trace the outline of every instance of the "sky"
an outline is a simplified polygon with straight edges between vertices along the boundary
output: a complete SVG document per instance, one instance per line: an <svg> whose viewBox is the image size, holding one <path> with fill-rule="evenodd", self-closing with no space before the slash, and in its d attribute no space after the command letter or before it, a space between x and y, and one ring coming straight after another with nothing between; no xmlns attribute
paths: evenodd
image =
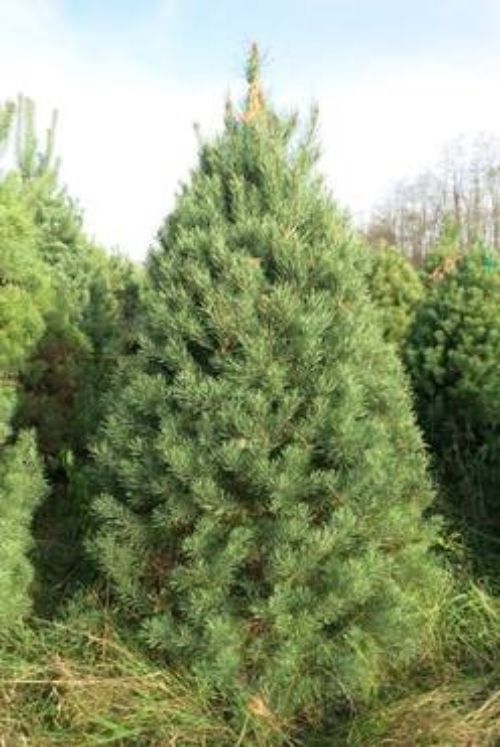
<svg viewBox="0 0 500 747"><path fill-rule="evenodd" d="M416 175L434 163L444 144L460 135L484 132L500 135L500 0L217 0L0 0L0 101L22 93L35 99L40 129L49 124L51 109L59 110L57 149L62 158L61 177L83 209L87 231L106 247L119 249L135 259L143 258L163 218L174 204L176 192L196 161L195 122L208 138L220 127L227 92L237 101L242 95L244 59L250 43L256 41L263 53L265 88L279 109L306 112L313 103L320 106L321 168L338 201L358 220L364 220L398 180Z"/></svg>

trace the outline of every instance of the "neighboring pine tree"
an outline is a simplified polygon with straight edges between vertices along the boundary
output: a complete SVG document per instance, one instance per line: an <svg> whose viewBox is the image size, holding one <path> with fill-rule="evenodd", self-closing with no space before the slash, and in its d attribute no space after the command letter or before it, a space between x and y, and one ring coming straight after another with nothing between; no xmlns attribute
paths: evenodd
<svg viewBox="0 0 500 747"><path fill-rule="evenodd" d="M421 278L425 288L431 289L435 288L436 282L451 271L464 252L476 247L468 247L464 250L460 244L459 231L457 227L452 221L448 221L444 226L436 243L433 249L428 255L422 265Z"/></svg>
<svg viewBox="0 0 500 747"><path fill-rule="evenodd" d="M16 428L35 428L50 487L49 496L37 512L35 527L39 576L44 582L39 588L45 612L57 589L64 596L69 579L84 576L79 539L87 517L90 487L87 475L88 443L99 423L102 398L106 391L108 382L133 333L129 299L136 276L130 264L117 257L110 257L101 249L92 244L84 234L80 212L58 180L58 164L54 157L55 116L42 148L36 133L34 105L28 98L20 97L14 110L8 109L11 123L15 125L16 139L11 137L9 159L11 170L9 179L17 184L18 196L33 227L35 263L27 252L24 260L35 278L50 278L52 301L43 311L43 334L39 335L23 370L15 421ZM20 344L20 335L17 329L12 337Z"/></svg>
<svg viewBox="0 0 500 747"><path fill-rule="evenodd" d="M500 263L495 255L480 247L470 250L466 255L448 246L429 258L427 270L427 295L419 309L408 341L406 357L413 381L422 426L435 455L437 465L452 514L472 532L481 553L496 544L500 535L500 500L498 489L500 482Z"/></svg>
<svg viewBox="0 0 500 747"><path fill-rule="evenodd" d="M29 354L35 347L42 335L45 327L44 317L51 303L50 290L46 269L37 252L37 231L20 182L15 176L10 176L0 181L0 242L1 246L0 265L0 328L2 333L0 351L0 369L5 376L11 373L15 377Z"/></svg>
<svg viewBox="0 0 500 747"><path fill-rule="evenodd" d="M148 646L164 652L169 660L186 666L229 698L244 697L254 717L320 716L325 705L367 697L389 673L413 661L425 636L429 605L435 605L444 577L429 549L438 535L421 517L433 500L422 442L414 421L407 386L393 346L384 343L377 316L365 292L367 253L331 200L314 168L318 154L313 123L303 138L297 136L296 117L277 117L261 91L257 50L253 48L248 65L248 97L239 115L228 105L224 133L212 143L202 145L198 166L159 235L159 247L149 256L144 325L139 353L120 377L96 452L96 466L104 492L95 503L96 526L90 549L125 612L140 625Z"/></svg>
<svg viewBox="0 0 500 747"><path fill-rule="evenodd" d="M370 296L382 312L382 322L386 338L400 346L404 341L415 312L416 307L423 295L423 285L418 273L408 260L396 248L385 245L373 249L371 256L371 269L368 276L368 285Z"/></svg>
<svg viewBox="0 0 500 747"><path fill-rule="evenodd" d="M33 577L33 568L28 556L33 547L32 524L34 512L46 493L46 488L34 436L28 432L22 432L15 441L7 444L0 438L0 622L0 629L17 624L31 609L31 588Z"/></svg>
<svg viewBox="0 0 500 747"><path fill-rule="evenodd" d="M17 434L12 426L19 393L19 377L30 355L44 331L44 315L50 303L50 289L46 271L36 251L37 231L19 179L14 175L0 177L0 627L15 625L29 610L32 567L27 556L32 547L31 526L35 510L46 492L34 436L27 432ZM14 112L12 107L0 108L0 136L6 138L8 134L7 122L12 123Z"/></svg>

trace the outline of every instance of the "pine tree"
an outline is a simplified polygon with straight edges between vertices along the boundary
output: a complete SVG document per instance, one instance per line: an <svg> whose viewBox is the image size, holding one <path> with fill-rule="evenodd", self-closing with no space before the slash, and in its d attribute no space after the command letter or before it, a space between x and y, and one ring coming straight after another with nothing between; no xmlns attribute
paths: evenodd
<svg viewBox="0 0 500 747"><path fill-rule="evenodd" d="M28 203L24 197L22 186L14 175L0 181L0 243L2 251L0 257L0 327L2 331L2 337L0 345L0 369L6 377L10 373L15 376L41 337L45 328L44 316L51 303L50 285L44 266L37 253L37 233Z"/></svg>
<svg viewBox="0 0 500 747"><path fill-rule="evenodd" d="M500 318L498 314L500 299L500 265L496 256L479 245L465 254L448 243L427 261L427 294L417 313L407 344L406 358L413 381L421 423L434 454L451 514L470 534L482 554L497 543L500 529L498 487L500 476L500 374L498 363L500 356Z"/></svg>
<svg viewBox="0 0 500 747"><path fill-rule="evenodd" d="M35 509L44 497L46 489L35 439L32 433L24 431L13 443L6 445L4 441L0 440L0 520L0 629L17 624L31 609L31 586L33 578L33 569L28 556L33 544L31 526Z"/></svg>
<svg viewBox="0 0 500 747"><path fill-rule="evenodd" d="M0 366L7 357L16 379L16 404L9 416L9 427L16 431L28 428L35 431L50 488L48 498L38 508L34 523L38 576L37 591L45 613L57 587L64 596L68 581L77 571L79 580L84 575L79 540L87 515L90 486L87 474L88 442L97 427L107 383L133 332L133 318L125 320L134 290L135 275L129 263L117 257L111 257L88 240L83 230L81 213L59 181L57 161L54 156L55 115L42 147L37 136L34 103L26 97L19 97L16 106L7 106L0 118L10 169L5 178L5 187L11 218L0 227L2 246L0 269L20 282L6 282L0 292L0 321L2 332L7 331L0 353Z"/></svg>
<svg viewBox="0 0 500 747"><path fill-rule="evenodd" d="M228 103L224 131L214 142L201 144L198 166L159 235L159 243L148 259L146 296L140 350L120 377L96 450L96 467L103 490L95 505L95 532L89 546L123 610L140 625L144 641L172 661L186 666L225 696L246 698L251 714L316 717L326 704L369 696L389 672L414 660L425 632L425 621L444 578L429 549L437 538L435 527L422 521L422 513L433 501L422 443L413 418L407 386L393 347L383 342L379 321L365 292L368 254L331 200L316 170L315 114L305 134L299 137L296 116L280 117L270 107L260 88L258 52L254 47L247 63L248 98L240 114Z"/></svg>
<svg viewBox="0 0 500 747"><path fill-rule="evenodd" d="M33 434L28 432L16 433L13 423L19 392L19 378L30 354L44 332L44 314L50 303L50 285L36 250L37 231L20 180L13 174L0 179L0 628L15 625L30 609L30 590L33 572L28 556L32 546L31 524L35 510L45 494L45 484ZM13 107L0 108L0 129L4 138L8 136L8 125L13 121Z"/></svg>
<svg viewBox="0 0 500 747"><path fill-rule="evenodd" d="M417 306L423 295L423 285L418 273L411 264L396 248L385 245L372 250L372 261L368 279L369 294L381 311L383 326L386 338L400 346L405 339Z"/></svg>

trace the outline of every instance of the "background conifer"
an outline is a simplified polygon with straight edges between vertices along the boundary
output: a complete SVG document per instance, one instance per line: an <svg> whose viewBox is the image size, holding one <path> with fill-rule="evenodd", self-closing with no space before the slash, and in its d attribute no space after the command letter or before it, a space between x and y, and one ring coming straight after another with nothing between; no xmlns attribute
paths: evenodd
<svg viewBox="0 0 500 747"><path fill-rule="evenodd" d="M423 285L418 273L407 258L402 255L397 248L386 245L378 246L372 250L371 259L371 267L368 277L368 285L371 298L381 310L383 327L387 338L400 346L405 340L417 306L423 295L424 290Z"/></svg>
<svg viewBox="0 0 500 747"><path fill-rule="evenodd" d="M15 625L30 609L30 590L33 572L28 556L32 546L31 526L35 510L45 494L45 484L33 434L28 432L17 433L13 423L20 390L19 379L30 355L44 332L44 314L50 302L50 287L36 248L37 233L32 214L20 181L16 175L0 175L0 539L0 628ZM0 137L7 138L15 110L10 106L0 108Z"/></svg>
<svg viewBox="0 0 500 747"><path fill-rule="evenodd" d="M498 488L500 477L500 368L500 319L498 312L500 297L500 265L497 256L480 245L464 254L448 245L429 257L427 265L427 294L416 315L408 341L406 359L413 381L420 418L427 439L433 450L448 508L482 555L497 546L500 529Z"/></svg>

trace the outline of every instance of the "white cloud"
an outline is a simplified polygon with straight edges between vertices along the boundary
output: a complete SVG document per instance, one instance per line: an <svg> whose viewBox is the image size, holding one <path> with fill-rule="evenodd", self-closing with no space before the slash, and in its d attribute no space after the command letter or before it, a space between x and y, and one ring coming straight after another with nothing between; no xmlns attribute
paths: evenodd
<svg viewBox="0 0 500 747"><path fill-rule="evenodd" d="M182 88L173 81L151 77L138 65L124 64L122 60L92 61L83 56L65 21L62 8L49 0L20 0L16 10L9 0L0 0L0 100L13 97L20 91L36 100L39 124L48 124L51 109L59 109L57 147L62 156L62 177L85 211L87 229L107 246L118 246L137 258L142 257L171 203L179 180L185 177L196 153L193 122L200 122L203 130L210 131L222 113L224 87L214 84L213 89Z"/></svg>
<svg viewBox="0 0 500 747"><path fill-rule="evenodd" d="M500 101L495 93L500 71L500 64L494 59L477 70L465 65L448 66L436 64L426 67L422 65L401 69L383 77L369 76L344 89L330 90L324 85L317 94L320 104L324 150L323 169L330 175L338 196L357 213L366 213L380 200L396 181L423 171L438 159L445 144L460 135L485 131L500 133Z"/></svg>
<svg viewBox="0 0 500 747"><path fill-rule="evenodd" d="M226 83L216 80L209 88L182 84L111 53L104 59L90 59L66 19L62 0L0 0L0 100L21 91L36 99L45 122L53 106L60 111L58 149L63 157L63 177L85 210L87 228L108 246L118 245L137 259L142 256L171 203L179 180L185 177L197 151L191 123L197 121L209 132L220 122ZM500 130L500 101L495 94L500 67L496 60L485 60L479 69L466 59L456 65L418 64L386 74L375 63L365 76L343 83L329 83L328 73L306 91L291 83L278 101L305 108L312 97L320 104L324 156L322 166L341 201L357 213L366 212L398 178L425 168L437 156L440 145L463 131ZM170 14L176 0L164 0L162 13Z"/></svg>

